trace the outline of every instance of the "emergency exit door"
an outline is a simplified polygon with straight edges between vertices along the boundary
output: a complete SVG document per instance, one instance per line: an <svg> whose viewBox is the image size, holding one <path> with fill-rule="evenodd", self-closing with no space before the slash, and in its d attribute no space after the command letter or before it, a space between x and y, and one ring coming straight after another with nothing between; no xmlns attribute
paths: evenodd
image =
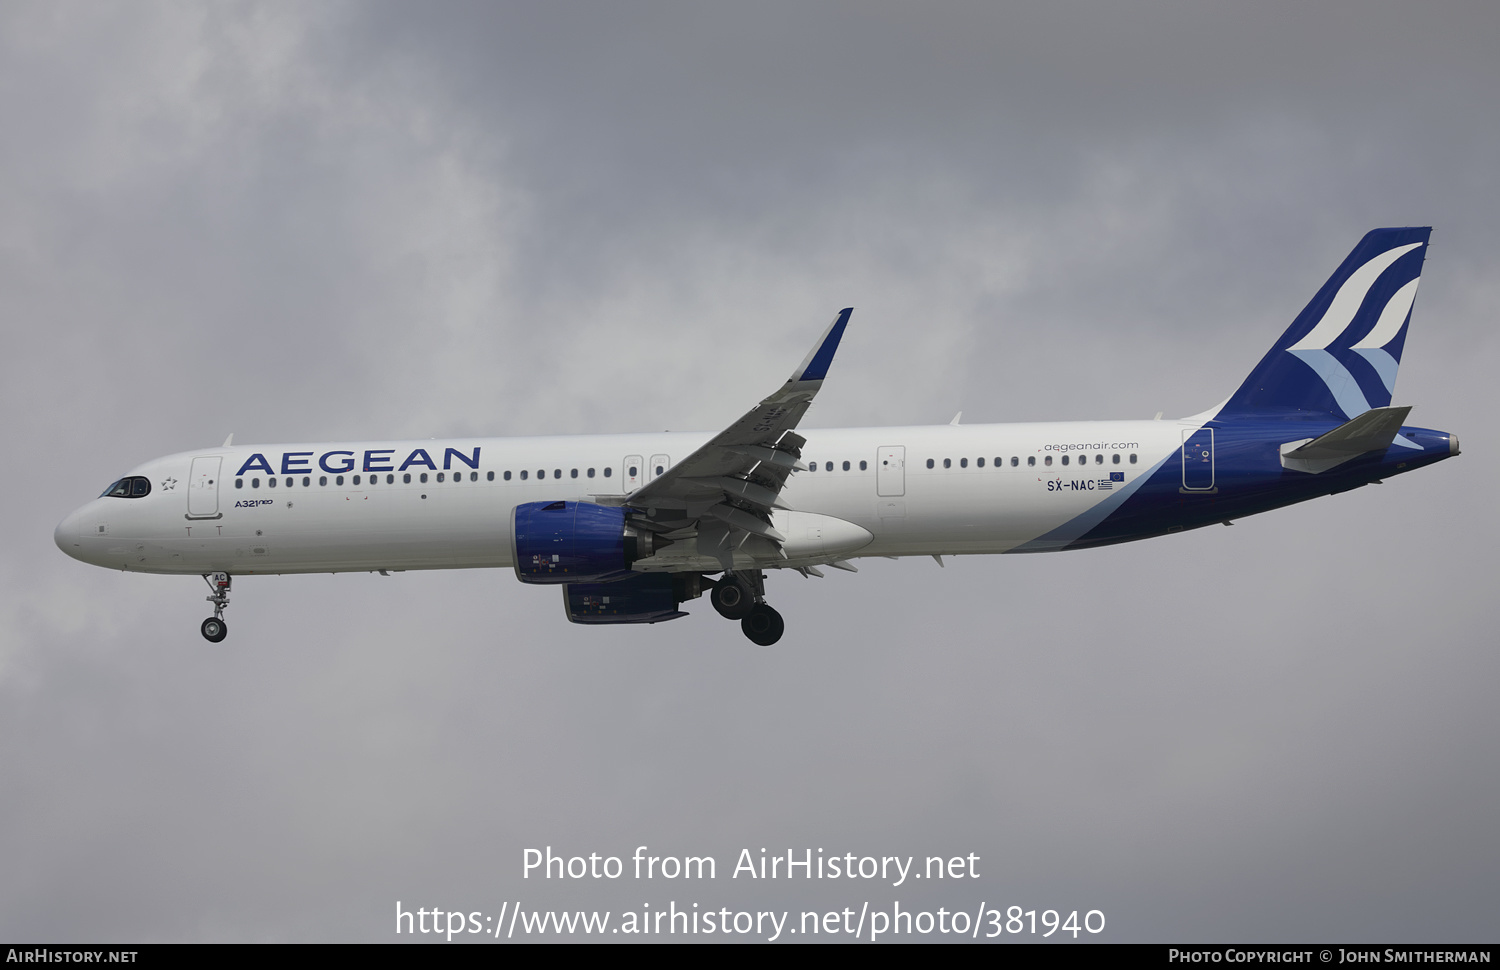
<svg viewBox="0 0 1500 970"><path fill-rule="evenodd" d="M904 462L905 450L904 446L884 446L878 449L876 471L877 495L883 497L896 497L904 495Z"/></svg>

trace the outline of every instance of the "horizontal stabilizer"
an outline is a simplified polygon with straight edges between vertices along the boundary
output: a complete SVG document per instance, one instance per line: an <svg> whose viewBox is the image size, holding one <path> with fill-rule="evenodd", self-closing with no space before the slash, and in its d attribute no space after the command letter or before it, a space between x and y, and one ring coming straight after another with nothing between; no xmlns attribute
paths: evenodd
<svg viewBox="0 0 1500 970"><path fill-rule="evenodd" d="M1371 452L1384 452L1394 441L1411 409L1411 406L1370 409L1317 438L1299 440L1283 444L1280 448L1283 466L1289 469L1314 474L1321 473L1359 456Z"/></svg>

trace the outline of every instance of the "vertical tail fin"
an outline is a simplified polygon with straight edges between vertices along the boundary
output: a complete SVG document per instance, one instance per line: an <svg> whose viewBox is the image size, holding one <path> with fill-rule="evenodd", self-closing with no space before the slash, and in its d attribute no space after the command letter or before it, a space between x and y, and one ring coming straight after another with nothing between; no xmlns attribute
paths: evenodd
<svg viewBox="0 0 1500 970"><path fill-rule="evenodd" d="M1375 229L1365 236L1216 415L1220 420L1247 413L1302 412L1348 420L1369 409L1389 406L1431 228L1423 227Z"/></svg>

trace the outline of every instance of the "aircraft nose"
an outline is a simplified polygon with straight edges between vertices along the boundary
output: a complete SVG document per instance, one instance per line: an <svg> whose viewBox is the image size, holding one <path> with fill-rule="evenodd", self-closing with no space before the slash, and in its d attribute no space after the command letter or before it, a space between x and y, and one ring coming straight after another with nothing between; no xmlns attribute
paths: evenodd
<svg viewBox="0 0 1500 970"><path fill-rule="evenodd" d="M82 510L76 510L61 521L54 531L54 540L59 549L73 558L81 558L81 544L78 524Z"/></svg>

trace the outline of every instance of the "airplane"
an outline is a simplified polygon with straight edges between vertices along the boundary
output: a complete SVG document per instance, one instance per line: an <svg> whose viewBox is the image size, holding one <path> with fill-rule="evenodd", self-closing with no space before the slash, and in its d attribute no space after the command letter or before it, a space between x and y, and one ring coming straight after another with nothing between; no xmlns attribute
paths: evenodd
<svg viewBox="0 0 1500 970"><path fill-rule="evenodd" d="M825 568L858 572L851 559L1069 551L1178 533L1368 485L1460 454L1456 435L1404 424L1411 407L1390 405L1431 227L1374 229L1363 238L1234 393L1207 412L1170 420L965 425L797 430L829 371L853 310L842 310L785 383L720 433L670 433L234 446L187 451L141 464L64 519L54 531L58 548L82 562L126 571L203 576L214 612L200 627L207 641L221 642L233 576L509 566L523 584L560 586L568 620L593 625L656 623L689 615L678 607L704 595L756 645L779 641L785 621L766 601L766 574L779 569L822 578Z"/></svg>

